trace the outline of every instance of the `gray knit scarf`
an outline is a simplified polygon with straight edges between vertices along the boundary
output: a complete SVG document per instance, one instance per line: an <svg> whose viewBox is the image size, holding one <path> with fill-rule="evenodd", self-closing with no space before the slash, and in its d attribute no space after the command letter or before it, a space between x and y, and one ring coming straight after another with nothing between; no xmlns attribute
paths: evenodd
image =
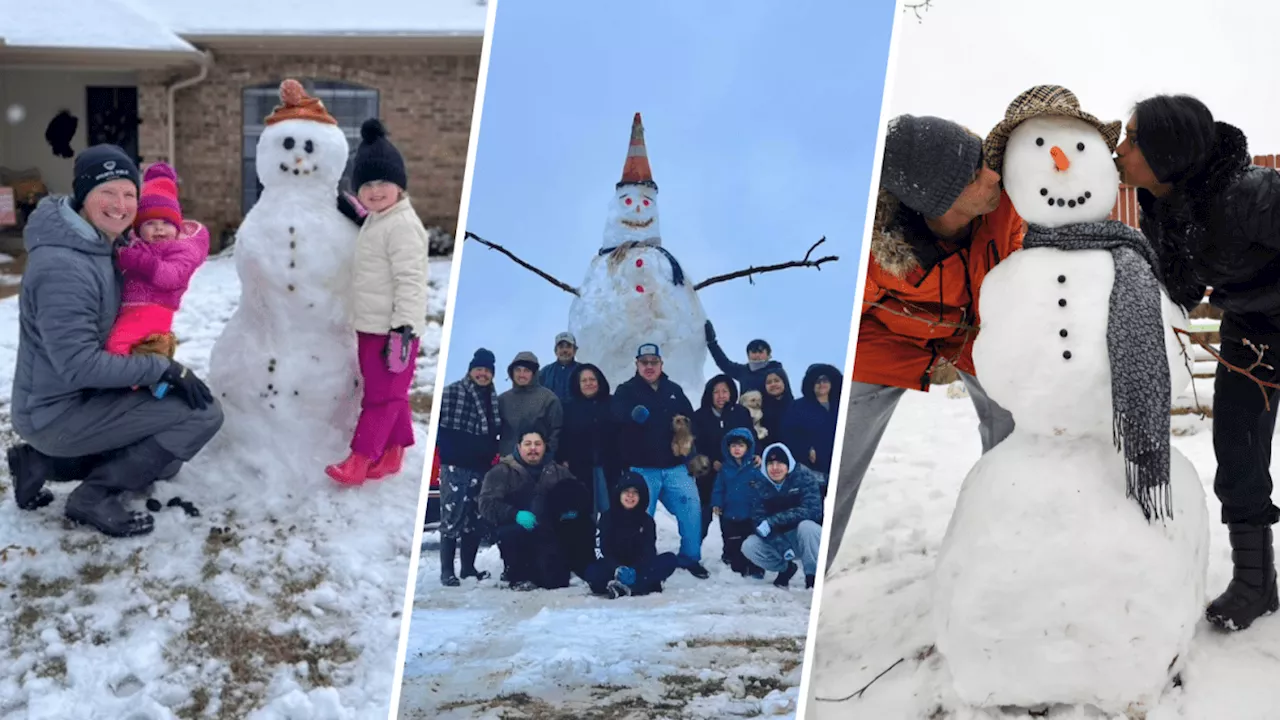
<svg viewBox="0 0 1280 720"><path fill-rule="evenodd" d="M1171 517L1170 462L1170 374L1165 343L1161 293L1162 287L1153 269L1160 267L1154 251L1144 235L1117 220L1049 228L1029 224L1023 243L1023 248L1048 247L1066 251L1085 250L1110 250L1115 263L1115 280L1111 291L1107 331L1108 352L1112 379L1113 437L1118 451L1123 451L1126 463L1127 496L1136 500L1147 520Z"/></svg>

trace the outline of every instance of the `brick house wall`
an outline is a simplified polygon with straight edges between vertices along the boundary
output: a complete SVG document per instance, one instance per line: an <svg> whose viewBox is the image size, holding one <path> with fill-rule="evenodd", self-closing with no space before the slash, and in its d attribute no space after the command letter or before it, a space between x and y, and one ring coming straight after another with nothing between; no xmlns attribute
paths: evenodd
<svg viewBox="0 0 1280 720"><path fill-rule="evenodd" d="M379 112L394 143L404 156L414 205L426 226L439 226L451 234L456 230L480 60L479 55L312 55L216 54L206 80L177 92L175 99L175 150L177 168L182 179L181 198L185 214L208 224L216 247L227 231L233 231L241 223L243 91L246 87L281 81L285 77L350 82L379 90ZM139 150L144 163L167 159L166 86L193 73L189 69L181 74L164 71L143 72L139 84Z"/></svg>

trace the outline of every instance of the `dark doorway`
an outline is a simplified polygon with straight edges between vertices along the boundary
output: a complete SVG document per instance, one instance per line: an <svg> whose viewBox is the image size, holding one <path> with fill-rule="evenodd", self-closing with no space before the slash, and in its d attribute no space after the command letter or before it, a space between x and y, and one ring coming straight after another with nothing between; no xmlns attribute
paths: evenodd
<svg viewBox="0 0 1280 720"><path fill-rule="evenodd" d="M87 128L87 146L105 143L118 145L136 162L142 162L138 152L138 126L140 122L138 111L138 96L136 87L86 87Z"/></svg>

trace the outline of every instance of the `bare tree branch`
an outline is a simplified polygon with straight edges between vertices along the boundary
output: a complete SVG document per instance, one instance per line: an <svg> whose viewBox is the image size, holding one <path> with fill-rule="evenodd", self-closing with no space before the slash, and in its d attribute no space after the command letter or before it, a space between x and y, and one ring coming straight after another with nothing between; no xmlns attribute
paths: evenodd
<svg viewBox="0 0 1280 720"><path fill-rule="evenodd" d="M920 12L929 10L932 4L932 0L922 0L919 2L904 4L903 9L904 14L907 10L911 10L915 15L918 22L924 21Z"/></svg>
<svg viewBox="0 0 1280 720"><path fill-rule="evenodd" d="M493 250L500 252L522 267L533 272L557 287L578 297L580 292L575 288L521 259L501 245L486 240L472 232L466 231L463 240L472 239Z"/></svg>
<svg viewBox="0 0 1280 720"><path fill-rule="evenodd" d="M1205 341L1197 337L1191 332L1178 328L1174 328L1175 333L1188 336L1221 364L1233 372L1240 373L1257 384L1263 396L1265 408L1270 411L1269 395L1266 388L1280 389L1280 384L1264 381L1253 375L1252 371L1259 368L1274 370L1273 366L1263 362L1264 354L1269 346L1255 344L1246 338L1242 342L1255 352L1256 358L1247 368L1242 368L1231 363Z"/></svg>
<svg viewBox="0 0 1280 720"><path fill-rule="evenodd" d="M843 702L863 695L867 689L877 681L907 659L906 657L902 657L876 676L869 682L860 689L849 695L839 698L834 698L814 697L817 702ZM914 654L913 659L918 662L922 662L932 656L936 650L936 646L930 645L920 650Z"/></svg>
<svg viewBox="0 0 1280 720"><path fill-rule="evenodd" d="M797 267L813 267L820 270L821 264L832 261L838 261L838 256L827 256L813 260L809 259L812 253L819 245L825 242L825 236L810 247L802 260L794 261L759 267L752 267L709 278L695 285L693 290L698 291L713 284L743 277L749 278L754 275Z"/></svg>

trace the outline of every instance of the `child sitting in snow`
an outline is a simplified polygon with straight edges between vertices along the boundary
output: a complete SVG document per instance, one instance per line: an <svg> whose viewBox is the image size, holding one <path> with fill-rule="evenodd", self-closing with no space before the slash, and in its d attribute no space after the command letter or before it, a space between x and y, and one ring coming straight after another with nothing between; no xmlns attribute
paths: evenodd
<svg viewBox="0 0 1280 720"><path fill-rule="evenodd" d="M716 477L711 498L713 513L718 516L725 554L734 572L759 579L764 578L764 570L745 558L741 550L743 542L754 533L756 524L751 517L755 499L752 479L764 479L754 460L755 441L750 430L743 428L735 428L726 434L722 443L724 460Z"/></svg>
<svg viewBox="0 0 1280 720"><path fill-rule="evenodd" d="M173 358L176 348L176 339L172 332L173 320L195 272L209 256L209 231L197 221L184 220L178 198L176 173L167 163L159 162L147 168L129 244L119 250L118 258L123 280L121 311L105 343L105 351L118 355L153 353Z"/></svg>
<svg viewBox="0 0 1280 720"><path fill-rule="evenodd" d="M662 583L674 573L678 563L676 555L670 552L658 554L656 550L656 527L653 517L648 514L649 496L648 486L642 476L629 471L617 487L617 503L610 503L609 510L600 516L596 537L596 561L589 566L585 578L594 593L614 599L624 595L641 595L662 591Z"/></svg>
<svg viewBox="0 0 1280 720"><path fill-rule="evenodd" d="M360 228L353 262L354 325L357 332L359 365L364 382L362 409L351 445L351 453L343 462L326 467L327 474L340 483L354 485L400 473L406 448L415 442L409 400L419 343L417 332L425 322L428 272L428 235L406 195L407 177L402 156L387 138L380 120L368 119L361 128L362 142L355 154L351 181L360 203L368 211Z"/></svg>

